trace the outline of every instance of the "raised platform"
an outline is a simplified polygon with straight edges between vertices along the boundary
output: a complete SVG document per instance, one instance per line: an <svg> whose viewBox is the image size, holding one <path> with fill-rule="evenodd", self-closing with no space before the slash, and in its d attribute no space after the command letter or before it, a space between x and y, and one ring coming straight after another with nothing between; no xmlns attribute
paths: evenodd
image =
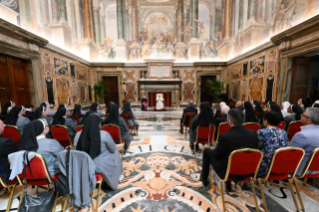
<svg viewBox="0 0 319 212"><path fill-rule="evenodd" d="M166 108L158 110L159 109L154 108L153 111L159 111L157 112L166 111L168 110Z"/></svg>

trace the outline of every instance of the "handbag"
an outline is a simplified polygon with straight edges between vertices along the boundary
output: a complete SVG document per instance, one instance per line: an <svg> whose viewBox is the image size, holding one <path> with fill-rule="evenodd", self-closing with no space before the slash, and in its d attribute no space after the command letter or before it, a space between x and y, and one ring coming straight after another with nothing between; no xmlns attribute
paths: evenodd
<svg viewBox="0 0 319 212"><path fill-rule="evenodd" d="M66 158L66 176L62 174L63 175L60 175L56 183L57 183L57 189L56 187L59 197L62 196L67 196L65 195L69 194L69 185L68 181L69 171L69 164L70 150L68 147Z"/></svg>
<svg viewBox="0 0 319 212"><path fill-rule="evenodd" d="M52 211L53 208L56 201L56 192L54 188L54 186L51 187L53 188L49 191L38 192L36 195L32 196L28 195L27 192L26 168L28 166L34 183L34 180L31 168L29 159L28 158L29 151L24 152L24 177L23 181L24 187L24 195L22 199L21 203L19 207L18 212L47 212ZM51 182L53 182L52 180L51 178Z"/></svg>

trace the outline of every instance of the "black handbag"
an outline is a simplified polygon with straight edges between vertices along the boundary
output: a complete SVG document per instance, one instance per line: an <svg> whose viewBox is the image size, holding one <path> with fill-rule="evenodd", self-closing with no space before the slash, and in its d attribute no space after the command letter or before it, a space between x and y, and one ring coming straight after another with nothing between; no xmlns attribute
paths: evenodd
<svg viewBox="0 0 319 212"><path fill-rule="evenodd" d="M60 175L56 183L57 185L57 190L59 197L62 196L67 196L65 195L69 194L69 185L68 181L69 171L69 164L70 150L68 147L66 158L66 176L62 174L63 175Z"/></svg>
<svg viewBox="0 0 319 212"><path fill-rule="evenodd" d="M24 177L23 181L24 187L24 195L22 199L22 201L19 207L18 212L47 212L52 211L53 208L56 201L56 192L53 185L52 187L53 188L49 191L38 192L36 195L32 196L28 195L27 191L26 171L25 171L24 172ZM27 166L28 166L33 180L34 180L30 164L29 165L30 162L28 158L29 151L24 152L24 170L25 170ZM53 183L52 179L51 180Z"/></svg>

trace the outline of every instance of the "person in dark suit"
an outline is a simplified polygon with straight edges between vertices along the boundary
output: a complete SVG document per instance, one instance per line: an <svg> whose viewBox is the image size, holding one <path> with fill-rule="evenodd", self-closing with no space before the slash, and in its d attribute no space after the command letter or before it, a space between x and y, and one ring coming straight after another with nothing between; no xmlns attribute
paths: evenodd
<svg viewBox="0 0 319 212"><path fill-rule="evenodd" d="M218 93L217 96L220 100L220 102L224 102L227 103L228 101L228 95L224 92L226 91L222 91L219 95Z"/></svg>
<svg viewBox="0 0 319 212"><path fill-rule="evenodd" d="M183 110L183 114L181 119L180 128L180 133L183 134L183 129L184 115L187 113L191 112L198 113L197 107L196 109L193 101L189 101L188 106L188 107ZM189 122L189 117L186 117L185 124L187 124L188 126Z"/></svg>
<svg viewBox="0 0 319 212"><path fill-rule="evenodd" d="M26 104L25 107L26 111L25 114L27 115L31 115L31 117L34 113L34 105L30 104Z"/></svg>
<svg viewBox="0 0 319 212"><path fill-rule="evenodd" d="M14 152L18 151L18 146L14 141L13 139L8 138L4 138L0 137L0 171L1 175L6 182L8 182L11 171L10 170L10 164L8 160L8 155ZM1 136L3 132L6 125L0 120L0 134Z"/></svg>
<svg viewBox="0 0 319 212"><path fill-rule="evenodd" d="M231 128L229 131L224 133L219 136L219 141L215 149L206 148L203 153L203 162L202 169L201 180L204 186L208 185L207 179L209 174L210 166L211 165L216 173L220 178L224 178L226 173L228 162L228 158L232 151L244 148L252 148L257 149L258 145L258 137L256 132L252 130L248 129L243 126L244 121L244 117L242 111L235 109L228 110L227 121ZM240 176L232 176L235 182L245 179L248 176ZM226 190L229 191L231 190L231 182L226 182Z"/></svg>

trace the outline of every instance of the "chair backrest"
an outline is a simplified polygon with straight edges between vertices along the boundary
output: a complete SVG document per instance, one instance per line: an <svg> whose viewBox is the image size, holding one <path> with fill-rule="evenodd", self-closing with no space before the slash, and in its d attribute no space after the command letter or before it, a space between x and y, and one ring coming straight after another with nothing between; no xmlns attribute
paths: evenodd
<svg viewBox="0 0 319 212"><path fill-rule="evenodd" d="M10 125L6 125L6 126L2 134L2 137L5 138L11 138L16 142L20 141L21 139L21 135L19 130L16 126Z"/></svg>
<svg viewBox="0 0 319 212"><path fill-rule="evenodd" d="M84 126L85 125L78 125L76 129L76 132L82 131Z"/></svg>
<svg viewBox="0 0 319 212"><path fill-rule="evenodd" d="M254 179L256 179L258 170L263 157L263 153L260 150L248 148L243 148L245 149L241 149L235 150L231 153L229 157L227 171L226 170L225 180L227 180L229 176L229 174L236 175L254 175Z"/></svg>
<svg viewBox="0 0 319 212"><path fill-rule="evenodd" d="M196 115L198 114L195 112L188 112L186 113L185 113L183 118L184 122L183 120L183 126L185 126L190 127L192 120L192 118ZM188 116L188 123L186 126L185 122L187 118Z"/></svg>
<svg viewBox="0 0 319 212"><path fill-rule="evenodd" d="M319 170L319 147L315 148L317 149L314 149L311 155L311 156L308 161L307 164L304 169L302 173L299 177L303 178L307 173L308 169L310 171L314 171L318 172ZM319 173L317 174L318 176L319 174Z"/></svg>
<svg viewBox="0 0 319 212"><path fill-rule="evenodd" d="M46 185L48 185L52 183L50 174L47 167L45 160L42 155L35 153L35 155L33 159L31 159L30 164L29 162L32 172L32 176L31 174L29 166L25 167L27 168L23 170L21 174L18 175L18 179L21 185L23 185L24 173L26 170L26 176L27 184L35 186ZM32 177L33 175L33 179Z"/></svg>
<svg viewBox="0 0 319 212"><path fill-rule="evenodd" d="M219 136L224 133L230 130L230 126L226 123L228 122L223 122L219 124L218 128L218 132L216 141L218 141Z"/></svg>
<svg viewBox="0 0 319 212"><path fill-rule="evenodd" d="M76 119L77 123L78 126L80 123L80 118L84 117L84 115L80 114L73 114L71 117L75 119Z"/></svg>
<svg viewBox="0 0 319 212"><path fill-rule="evenodd" d="M210 125L208 126L199 126L197 127L196 142L199 143L212 143L215 133L215 127L214 125Z"/></svg>
<svg viewBox="0 0 319 212"><path fill-rule="evenodd" d="M115 142L117 140L121 143L122 143L121 136L121 134L119 126L112 124L106 124L108 125L103 125L102 130L103 130L109 133Z"/></svg>
<svg viewBox="0 0 319 212"><path fill-rule="evenodd" d="M285 148L280 148L276 150L273 154L272 160L267 173L266 175L266 179L275 180L282 180L287 179L289 173L291 173L292 178L294 177L301 161L304 156L305 152L303 149L295 147L283 147Z"/></svg>
<svg viewBox="0 0 319 212"><path fill-rule="evenodd" d="M263 117L264 112L255 112L255 114L258 120L260 117Z"/></svg>
<svg viewBox="0 0 319 212"><path fill-rule="evenodd" d="M130 119L133 121L134 125L134 126L130 126L133 127L135 126L134 117L133 114L125 113L123 113L119 116L122 116L125 120L126 123L129 128L130 128L128 121Z"/></svg>
<svg viewBox="0 0 319 212"><path fill-rule="evenodd" d="M71 145L73 145L73 144L69 136L68 128L66 126L60 125L53 125L55 126L51 126L51 132L53 136L53 138L57 140L63 147Z"/></svg>
<svg viewBox="0 0 319 212"><path fill-rule="evenodd" d="M284 130L286 126L286 123L283 121L281 121L277 126L276 128Z"/></svg>
<svg viewBox="0 0 319 212"><path fill-rule="evenodd" d="M299 121L294 121L290 123L287 131L288 140L291 141L293 136L298 132L302 131L301 130L301 128L300 127L305 125L303 124Z"/></svg>
<svg viewBox="0 0 319 212"><path fill-rule="evenodd" d="M243 124L245 128L253 130L257 132L261 127L259 123L255 122L248 122Z"/></svg>

